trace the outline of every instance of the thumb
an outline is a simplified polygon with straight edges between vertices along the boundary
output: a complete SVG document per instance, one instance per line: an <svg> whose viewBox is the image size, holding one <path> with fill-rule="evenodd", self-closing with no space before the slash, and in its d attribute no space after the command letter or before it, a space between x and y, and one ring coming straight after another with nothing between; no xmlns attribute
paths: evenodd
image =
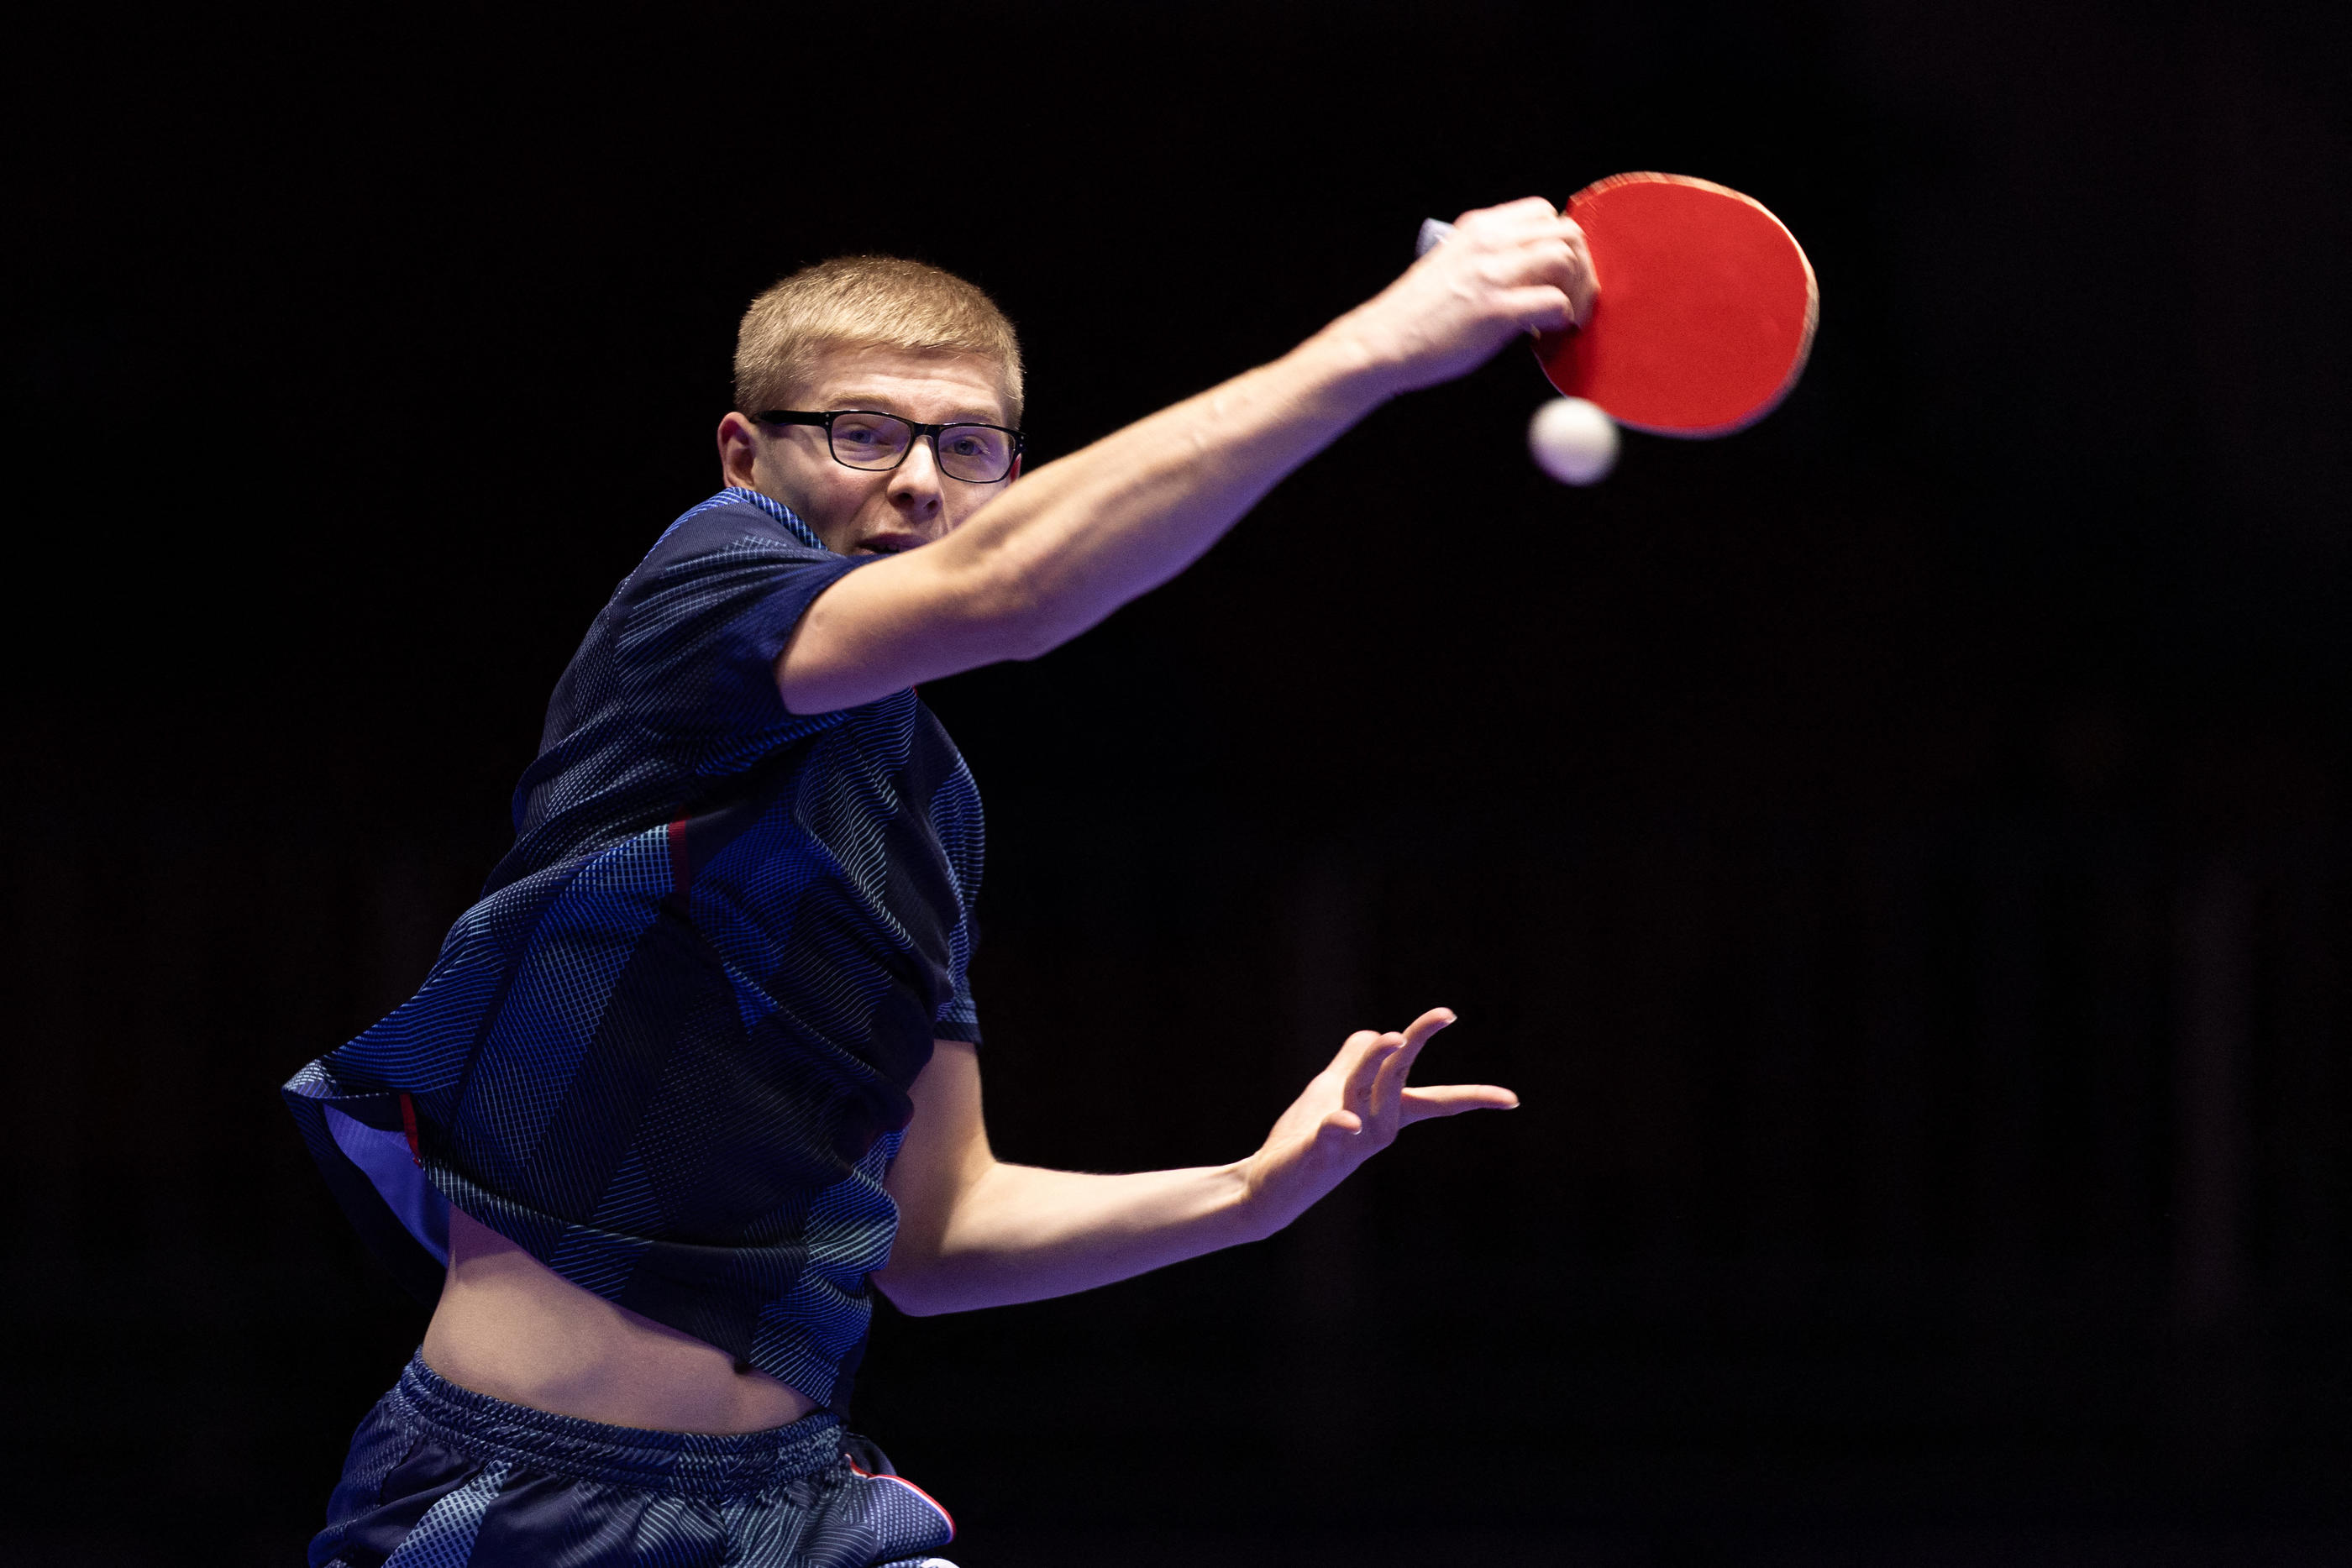
<svg viewBox="0 0 2352 1568"><path fill-rule="evenodd" d="M1353 1113L1344 1109L1336 1109L1327 1113L1316 1129L1318 1142L1336 1142L1359 1134L1363 1128L1362 1120Z"/></svg>

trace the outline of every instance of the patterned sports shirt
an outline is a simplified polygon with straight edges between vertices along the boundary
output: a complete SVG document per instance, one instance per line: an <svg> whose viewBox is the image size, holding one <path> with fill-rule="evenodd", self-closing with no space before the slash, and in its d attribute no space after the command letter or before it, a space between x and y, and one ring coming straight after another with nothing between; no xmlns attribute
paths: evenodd
<svg viewBox="0 0 2352 1568"><path fill-rule="evenodd" d="M835 1409L845 1408L872 1308L867 1275L887 1261L898 1215L882 1184L911 1110L907 1092L939 1039L981 1040L966 977L982 851L982 812L974 781L944 730L910 689L854 709L803 718L784 710L772 668L799 618L820 591L866 560L833 555L789 509L753 491L729 488L674 521L597 617L551 699L541 754L517 788L515 845L453 928L418 993L370 1030L304 1068L284 1089L307 1142L347 1213L402 1280L429 1302L440 1288L452 1203L583 1289L707 1342Z"/></svg>

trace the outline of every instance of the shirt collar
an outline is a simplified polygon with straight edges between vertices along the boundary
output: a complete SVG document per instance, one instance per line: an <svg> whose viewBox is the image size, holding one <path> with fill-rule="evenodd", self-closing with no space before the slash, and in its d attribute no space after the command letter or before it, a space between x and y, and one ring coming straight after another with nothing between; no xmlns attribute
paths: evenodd
<svg viewBox="0 0 2352 1568"><path fill-rule="evenodd" d="M788 507L766 495L747 487L729 486L714 497L709 504L748 503L758 507L783 526L803 543L819 549L828 549L813 530Z"/></svg>

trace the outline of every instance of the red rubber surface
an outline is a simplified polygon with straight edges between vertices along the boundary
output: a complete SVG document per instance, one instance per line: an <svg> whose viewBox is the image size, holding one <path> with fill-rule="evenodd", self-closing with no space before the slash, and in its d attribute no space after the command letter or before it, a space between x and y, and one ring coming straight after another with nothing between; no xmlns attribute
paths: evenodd
<svg viewBox="0 0 2352 1568"><path fill-rule="evenodd" d="M1566 212L1584 228L1601 290L1591 319L1580 332L1541 340L1537 349L1547 374L1561 394L1588 398L1628 428L1687 438L1727 434L1763 417L1792 387L1809 353L1819 302L1811 267L1791 235L1767 209L1736 192L1684 176L1632 172L1599 182L1571 198Z"/></svg>

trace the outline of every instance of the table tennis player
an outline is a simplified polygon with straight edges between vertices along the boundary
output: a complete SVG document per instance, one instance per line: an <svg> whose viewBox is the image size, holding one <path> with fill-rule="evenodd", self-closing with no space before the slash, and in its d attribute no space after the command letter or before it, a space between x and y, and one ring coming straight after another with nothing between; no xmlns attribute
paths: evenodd
<svg viewBox="0 0 2352 1568"><path fill-rule="evenodd" d="M1286 355L1023 475L1023 372L1013 327L976 287L922 264L866 256L818 264L762 294L741 322L734 407L717 430L723 488L672 522L594 620L550 701L541 751L515 793L516 841L410 1001L290 1081L286 1095L330 1185L378 1253L435 1308L421 1350L356 1432L313 1565L901 1564L930 1563L953 1536L947 1514L842 1424L877 1289L911 1313L946 1312L1074 1293L1279 1230L1414 1121L1517 1103L1497 1086L1407 1087L1416 1056L1453 1015L1433 1008L1400 1030L1353 1032L1252 1154L1222 1166L1122 1175L1070 1174L998 1162L982 1123L981 1021L966 977L982 862L982 801L956 747L914 693L919 683L1055 648L1188 567L1281 478L1388 398L1464 374L1526 333L1566 327L1596 291L1580 231L1539 198L1465 214L1454 239Z"/></svg>

